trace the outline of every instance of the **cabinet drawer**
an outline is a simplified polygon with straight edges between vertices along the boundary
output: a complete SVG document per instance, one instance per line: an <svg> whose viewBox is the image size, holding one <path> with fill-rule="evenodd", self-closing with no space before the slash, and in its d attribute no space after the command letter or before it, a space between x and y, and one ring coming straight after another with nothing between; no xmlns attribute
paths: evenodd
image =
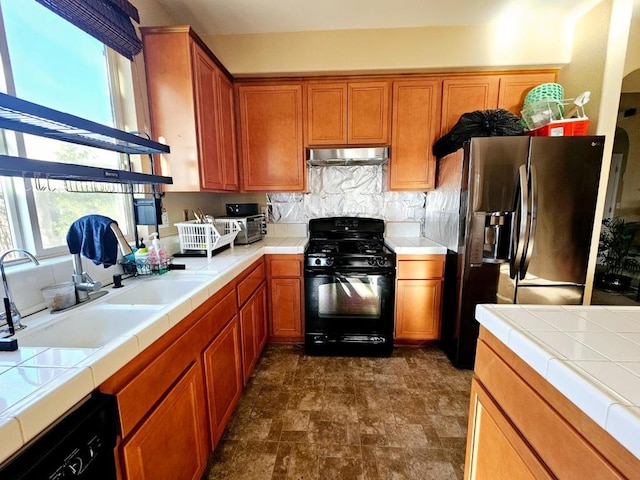
<svg viewBox="0 0 640 480"><path fill-rule="evenodd" d="M241 275L242 279L238 283L237 289L238 301L238 306L242 306L256 289L265 279L265 269L262 257L260 260L249 267ZM246 272L250 272L245 275Z"/></svg>
<svg viewBox="0 0 640 480"><path fill-rule="evenodd" d="M436 256L431 260L418 260L414 261L408 260L402 260L398 262L397 277L399 279L418 279L441 278L444 276L444 257Z"/></svg>
<svg viewBox="0 0 640 480"><path fill-rule="evenodd" d="M116 394L119 408L122 436L126 437L157 401L163 397L167 391L186 369L199 353L202 347L202 337L201 324L197 323L162 353Z"/></svg>
<svg viewBox="0 0 640 480"><path fill-rule="evenodd" d="M202 326L201 331L203 335L205 335L207 340L213 339L233 317L236 313L237 309L235 289L231 288L228 286L223 294L224 295L213 308L204 315L201 321Z"/></svg>
<svg viewBox="0 0 640 480"><path fill-rule="evenodd" d="M289 277L300 278L302 275L302 256L296 256L296 258L287 257L281 258L281 256L274 256L268 259L269 276L270 278L277 277Z"/></svg>

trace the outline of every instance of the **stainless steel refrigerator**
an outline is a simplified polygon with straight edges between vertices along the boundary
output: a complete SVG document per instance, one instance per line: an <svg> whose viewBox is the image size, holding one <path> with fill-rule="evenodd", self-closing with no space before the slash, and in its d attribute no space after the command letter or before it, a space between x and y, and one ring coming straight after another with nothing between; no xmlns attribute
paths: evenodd
<svg viewBox="0 0 640 480"><path fill-rule="evenodd" d="M597 136L569 137L515 137L474 138L461 150L438 161L438 187L426 196L426 235L448 246L445 281L441 343L454 365L463 368L473 368L479 325L475 318L475 308L478 303L579 304L583 301L605 137Z"/></svg>

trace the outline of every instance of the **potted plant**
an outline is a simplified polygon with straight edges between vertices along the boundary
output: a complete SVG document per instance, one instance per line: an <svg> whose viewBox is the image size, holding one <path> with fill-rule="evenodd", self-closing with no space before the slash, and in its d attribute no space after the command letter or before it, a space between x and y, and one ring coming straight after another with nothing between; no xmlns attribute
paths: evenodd
<svg viewBox="0 0 640 480"><path fill-rule="evenodd" d="M630 224L620 217L603 220L603 227L599 241L599 256L602 264L606 269L603 274L599 277L598 282L601 287L607 290L618 291L624 291L629 289L632 280L630 276L624 274L624 272L634 272L640 270L640 264L630 253L633 243L635 232L635 225Z"/></svg>

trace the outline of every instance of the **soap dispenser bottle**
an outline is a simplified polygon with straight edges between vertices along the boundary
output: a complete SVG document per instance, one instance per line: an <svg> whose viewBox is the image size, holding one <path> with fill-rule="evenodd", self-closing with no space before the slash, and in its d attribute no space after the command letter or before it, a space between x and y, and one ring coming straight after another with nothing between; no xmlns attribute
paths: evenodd
<svg viewBox="0 0 640 480"><path fill-rule="evenodd" d="M166 249L160 242L158 238L158 233L155 232L150 234L152 239L151 245L148 249L149 255L149 261L153 273L160 274L164 273L168 271L168 257Z"/></svg>

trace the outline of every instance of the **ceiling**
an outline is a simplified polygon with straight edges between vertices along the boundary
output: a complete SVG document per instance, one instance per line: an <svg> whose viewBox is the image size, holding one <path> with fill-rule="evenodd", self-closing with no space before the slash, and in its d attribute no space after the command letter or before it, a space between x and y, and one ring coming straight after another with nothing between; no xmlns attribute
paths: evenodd
<svg viewBox="0 0 640 480"><path fill-rule="evenodd" d="M192 25L200 35L221 34L240 34L301 31L433 26L476 25L497 23L507 15L511 18L516 15L528 22L542 22L550 18L569 18L582 15L602 0L379 0L158 0L178 22ZM640 17L640 0L634 0L634 17Z"/></svg>

